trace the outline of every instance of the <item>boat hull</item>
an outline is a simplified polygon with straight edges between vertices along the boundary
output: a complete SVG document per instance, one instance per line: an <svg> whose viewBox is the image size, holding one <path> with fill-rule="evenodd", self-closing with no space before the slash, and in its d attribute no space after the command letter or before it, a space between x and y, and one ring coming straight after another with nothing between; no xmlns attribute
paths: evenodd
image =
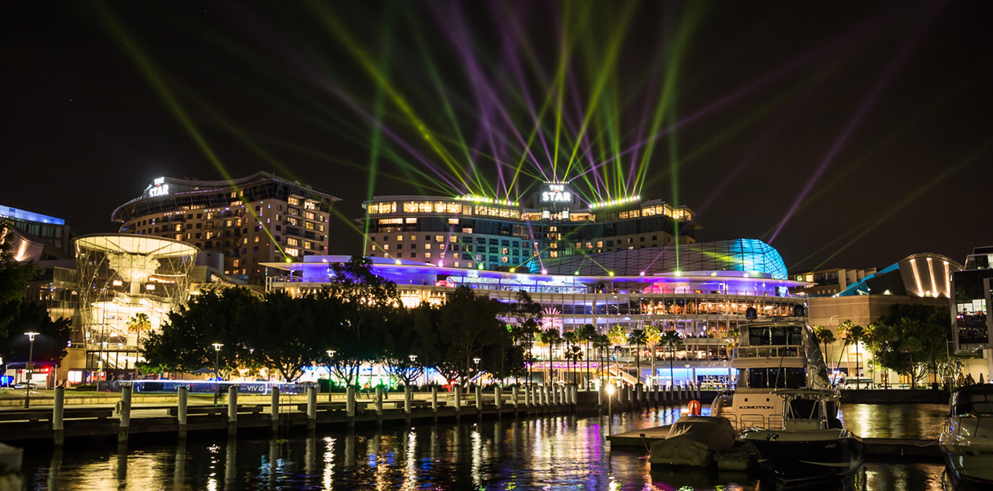
<svg viewBox="0 0 993 491"><path fill-rule="evenodd" d="M956 480L989 485L993 483L993 446L967 445L948 445L944 444L940 446L946 466Z"/></svg>
<svg viewBox="0 0 993 491"><path fill-rule="evenodd" d="M864 445L861 439L852 435L835 439L813 440L789 440L782 437L789 432L775 431L760 431L751 433L745 440L754 446L759 455L759 465L779 481L792 484L839 478L846 476L860 467L864 461Z"/></svg>

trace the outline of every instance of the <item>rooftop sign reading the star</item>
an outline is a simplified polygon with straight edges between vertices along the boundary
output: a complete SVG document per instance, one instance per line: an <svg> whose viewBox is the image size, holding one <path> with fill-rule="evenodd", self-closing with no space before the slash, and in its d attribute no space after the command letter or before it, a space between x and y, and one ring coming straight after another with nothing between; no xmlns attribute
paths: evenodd
<svg viewBox="0 0 993 491"><path fill-rule="evenodd" d="M573 202L573 192L563 183L545 183L541 185L539 192L539 202L545 204L564 204Z"/></svg>

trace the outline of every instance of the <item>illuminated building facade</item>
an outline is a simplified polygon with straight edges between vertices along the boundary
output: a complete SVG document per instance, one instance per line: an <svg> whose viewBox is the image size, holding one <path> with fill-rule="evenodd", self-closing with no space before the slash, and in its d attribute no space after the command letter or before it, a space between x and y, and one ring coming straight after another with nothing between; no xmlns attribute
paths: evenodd
<svg viewBox="0 0 993 491"><path fill-rule="evenodd" d="M876 268L860 269L832 268L834 269L818 270L794 275L794 279L814 284L813 286L805 288L799 288L794 291L797 293L801 293L811 296L831 295L839 293L845 290L851 285L863 280L867 275L871 275L876 272Z"/></svg>
<svg viewBox="0 0 993 491"><path fill-rule="evenodd" d="M73 384L124 377L130 378L138 358L138 335L147 338L147 333L158 329L172 309L184 303L190 292L191 274L199 249L184 242L164 238L125 234L81 236L75 240L77 267L76 281L78 297L79 322L72 348L63 363L68 369L68 381ZM145 314L149 324L140 328L134 326L137 314Z"/></svg>
<svg viewBox="0 0 993 491"><path fill-rule="evenodd" d="M223 254L223 274L246 277L250 283L259 284L264 283L265 269L259 265L265 262L299 260L306 256L327 254L329 215L333 204L340 199L297 182L285 180L264 171L247 177L228 181L205 181L193 179L158 178L144 190L141 196L118 207L112 214L112 220L121 223L120 233L155 236L184 242L199 249Z"/></svg>
<svg viewBox="0 0 993 491"><path fill-rule="evenodd" d="M786 278L785 266L777 251L760 241L742 240L680 246L681 253L690 261L695 253L701 257L695 265L711 267L707 270L677 269L671 257L655 259L665 247L604 252L599 255L630 256L628 264L611 275L603 271L581 270L577 275L573 265L560 265L569 272L543 274L472 269L407 260L372 257L374 273L396 283L403 303L414 307L424 301L439 305L453 289L465 285L502 302L514 302L517 291L526 290L543 308L543 329L554 327L566 332L591 323L602 334L618 325L627 332L652 324L661 330L675 330L683 336L683 346L674 355L676 360L673 375L677 382L702 381L710 377L727 379L731 374L727 362L730 352L728 335L751 314L758 320L778 318L803 319L805 315L804 298L791 295L788 288L804 285ZM271 263L266 266L283 271L268 278L267 289L298 295L322 288L329 280L330 265L349 260L343 256L312 256L299 263ZM671 381L667 355L661 347L655 347L656 373L651 373L649 348L641 357L642 378L654 377L663 384ZM615 351L615 361L634 369L634 348L626 347ZM534 367L540 370L548 364L546 348L534 351L540 361ZM551 360L557 370L565 365L564 358ZM725 254L704 254L700 251L716 251ZM558 268L551 260L548 268Z"/></svg>
<svg viewBox="0 0 993 491"><path fill-rule="evenodd" d="M846 344L837 328L846 321L863 327L875 322L889 313L892 305L907 304L927 305L935 308L946 307L952 290L950 279L962 267L958 262L946 256L932 253L911 254L891 265L867 275L838 292L828 295L810 295L808 302L810 324L830 329L834 332L836 341L828 346L826 355L828 366L839 376L871 378L875 384L910 384L909 379L896 373L879 368L871 370L873 357L869 350L851 343ZM792 290L800 294L817 290L809 287Z"/></svg>
<svg viewBox="0 0 993 491"><path fill-rule="evenodd" d="M69 227L63 219L2 205L0 205L0 222L4 222L10 225L10 229L6 230L0 238L0 243L9 243L11 252L16 261L35 261L72 258L71 242L73 235Z"/></svg>
<svg viewBox="0 0 993 491"><path fill-rule="evenodd" d="M605 203L586 203L565 183L543 183L525 204L470 195L457 197L378 196L364 203L367 245L365 255L375 257L419 261L451 267L496 270L507 270L525 267L534 272L541 271L544 260L614 251L632 250L694 243L697 228L692 211L685 207L674 207L659 200L642 202L637 196Z"/></svg>
<svg viewBox="0 0 993 491"><path fill-rule="evenodd" d="M988 381L993 371L993 356L991 352L990 340L993 335L993 315L989 308L993 303L993 250L993 246L974 248L973 253L968 256L963 270L951 273L951 289L954 293L950 300L950 305L953 327L953 336L956 352L963 355L984 356L983 364L977 359L967 364L976 367L974 371L984 373ZM978 374L973 377L978 380Z"/></svg>

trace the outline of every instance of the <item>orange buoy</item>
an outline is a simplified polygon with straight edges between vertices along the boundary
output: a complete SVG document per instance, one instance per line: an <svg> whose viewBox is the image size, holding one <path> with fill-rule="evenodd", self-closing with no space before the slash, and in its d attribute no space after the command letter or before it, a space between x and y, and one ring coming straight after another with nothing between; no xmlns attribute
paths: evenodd
<svg viewBox="0 0 993 491"><path fill-rule="evenodd" d="M688 404L688 414L697 416L701 415L701 403L696 400L691 400Z"/></svg>

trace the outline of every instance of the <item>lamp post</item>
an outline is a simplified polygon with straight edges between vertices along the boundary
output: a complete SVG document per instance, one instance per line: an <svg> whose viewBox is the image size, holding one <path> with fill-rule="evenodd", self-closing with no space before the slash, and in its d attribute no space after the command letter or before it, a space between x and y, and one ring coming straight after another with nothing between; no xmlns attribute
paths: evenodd
<svg viewBox="0 0 993 491"><path fill-rule="evenodd" d="M331 377L332 368L333 362L333 358L336 353L336 350L330 349L326 351L329 359L328 370L328 376L329 396L328 401L331 402L332 400Z"/></svg>
<svg viewBox="0 0 993 491"><path fill-rule="evenodd" d="M479 362L482 360L478 357L474 357L473 359L473 363L474 362L477 374L478 376L479 370Z"/></svg>
<svg viewBox="0 0 993 491"><path fill-rule="evenodd" d="M608 436L612 435L612 398L615 391L615 387L612 383L608 383L606 387L606 391L608 395Z"/></svg>
<svg viewBox="0 0 993 491"><path fill-rule="evenodd" d="M224 344L218 343L213 343L212 345L215 350L215 385L214 404L215 408L218 405L219 389L218 379L220 378L219 373L219 353Z"/></svg>
<svg viewBox="0 0 993 491"><path fill-rule="evenodd" d="M29 358L26 369L28 375L26 387L26 392L25 407L26 409L30 407L30 393L31 381L33 373L33 345L35 338L39 333L35 332L26 332L25 335L29 337Z"/></svg>

